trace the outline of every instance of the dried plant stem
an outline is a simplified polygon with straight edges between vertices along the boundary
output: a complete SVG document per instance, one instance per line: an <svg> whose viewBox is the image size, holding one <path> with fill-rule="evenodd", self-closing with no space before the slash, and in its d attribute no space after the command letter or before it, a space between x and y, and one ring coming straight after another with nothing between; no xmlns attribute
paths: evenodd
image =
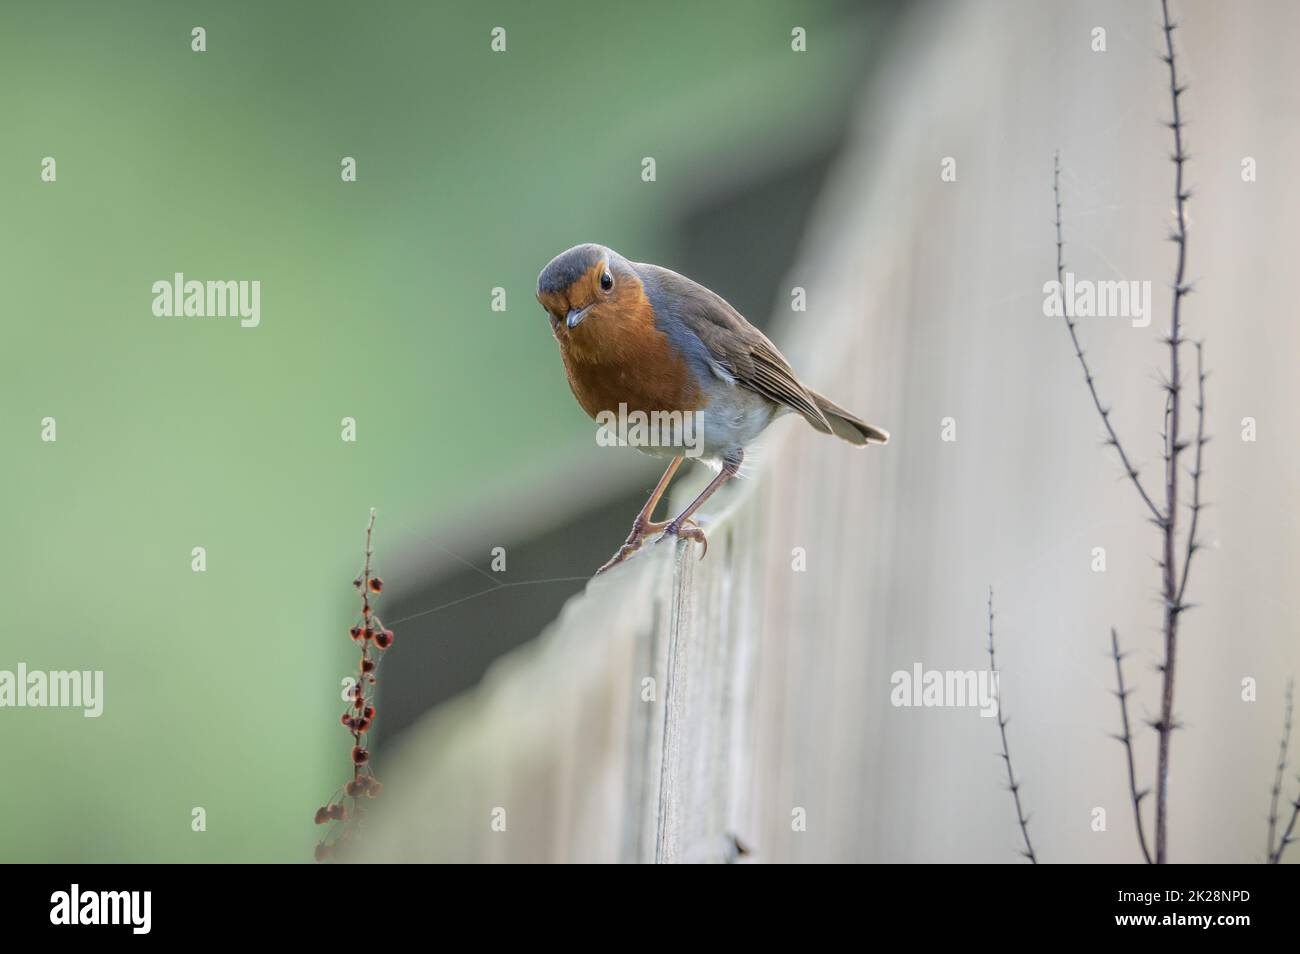
<svg viewBox="0 0 1300 954"><path fill-rule="evenodd" d="M1274 864L1278 863L1285 848L1290 843L1300 808L1300 797L1293 804L1293 809L1290 820L1283 834L1281 842L1276 841L1280 795L1287 762L1288 751L1293 721L1294 678L1288 684L1286 695L1284 725L1274 783L1271 792L1270 810L1268 819L1267 856L1268 862Z"/></svg>
<svg viewBox="0 0 1300 954"><path fill-rule="evenodd" d="M376 509L371 507L366 530L364 564L362 573L360 590L363 604L362 614L365 625L370 626L373 613L370 603L370 584L372 573L371 569L373 553L373 531L376 519ZM365 665L369 658L371 639L362 639L361 644L361 664L359 668L357 687L364 697ZM363 747L363 732L360 728L362 723L358 721L352 732L355 747ZM362 778L362 764L354 761L354 784ZM360 804L361 792L356 792L352 797L354 814Z"/></svg>
<svg viewBox="0 0 1300 954"><path fill-rule="evenodd" d="M345 693L348 705L339 719L352 736L353 778L343 787L341 797L332 796L328 803L317 809L314 822L318 825L337 822L316 845L315 856L318 862L331 857L339 846L349 839L365 818L366 810L361 804L361 798L376 798L384 788L374 775L365 741L376 716L373 688L378 684L376 674L380 655L393 644L393 634L373 612L372 595L382 593L383 583L372 570L373 540L376 512L372 507L366 529L363 568L352 583L362 596L361 621L349 630L349 635L361 647L356 680ZM350 810L343 802L351 798Z"/></svg>
<svg viewBox="0 0 1300 954"><path fill-rule="evenodd" d="M1153 520L1159 524L1163 522L1163 515L1150 496L1140 479L1139 473L1122 445L1110 419L1110 409L1103 405L1096 388L1095 377L1088 363L1078 337L1077 322L1071 312L1071 304L1062 298L1065 322L1077 357L1081 365L1087 386L1095 407L1107 432L1107 444L1114 447L1126 474L1133 483L1140 497L1150 512ZM1055 203L1056 255L1057 282L1063 291L1065 284L1061 211L1060 174L1060 157L1058 151L1055 156L1053 186Z"/></svg>
<svg viewBox="0 0 1300 954"><path fill-rule="evenodd" d="M1165 340L1170 352L1163 421L1162 452L1165 470L1163 506L1158 506L1147 491L1111 423L1109 410L1100 400L1093 375L1082 350L1069 302L1065 303L1065 322L1094 404L1125 470L1161 535L1161 576L1163 659L1159 667L1162 677L1159 719L1150 723L1158 734L1155 797L1154 858L1145 837L1140 810L1141 794L1136 785L1126 699L1128 692L1123 686L1117 637L1112 629L1112 648L1120 681L1120 695L1130 781L1141 850L1148 861L1167 862L1168 801L1171 736L1177 726L1174 714L1175 680L1179 621L1189 606L1185 599L1192 558L1201 545L1197 535L1201 507L1202 452L1205 442L1205 375L1201 346L1197 343L1197 427L1190 524L1181 570L1176 558L1179 508L1179 458L1189 444L1181 438L1182 392L1180 353L1183 337L1181 305L1190 288L1186 281L1187 241L1186 203L1190 194L1184 185L1185 153L1180 99L1187 88L1179 83L1168 0L1161 0L1165 52L1161 59L1168 66L1172 116L1168 123L1174 137L1175 193L1175 224L1170 237L1177 247L1170 330ZM1063 238L1061 224L1060 163L1058 151L1054 165L1057 282L1064 288Z"/></svg>
<svg viewBox="0 0 1300 954"><path fill-rule="evenodd" d="M1293 835L1300 812L1300 797L1292 803L1292 812L1288 823L1275 852L1271 855L1269 861L1273 864L1280 863L1281 858L1287 846L1296 840Z"/></svg>
<svg viewBox="0 0 1300 954"><path fill-rule="evenodd" d="M1037 864L1037 858L1030 839L1027 827L1029 819L1024 813L1020 796L1020 785L1014 775L1009 749L1006 728L1008 720L1004 717L999 686L997 705L997 721L1001 739L1002 751L1001 756L1006 766L1009 788L1013 796L1017 819L1025 846L1021 854L1033 864ZM988 652L990 659L990 672L997 673L994 646L994 625L993 592L990 586L988 598Z"/></svg>
<svg viewBox="0 0 1300 954"><path fill-rule="evenodd" d="M1192 482L1192 501L1190 506L1191 518L1182 571L1177 594L1177 603L1185 608L1190 608L1183 602L1193 556L1202 546L1198 537L1199 515L1204 506L1201 495L1202 455L1203 447L1210 439L1205 433L1205 382L1208 374L1204 371L1202 343L1198 340L1195 344L1197 364L1197 403L1195 407L1197 414L1197 433L1195 443L1194 467L1191 472Z"/></svg>
<svg viewBox="0 0 1300 954"><path fill-rule="evenodd" d="M1152 860L1144 828L1141 810L1141 800L1150 794L1149 788L1139 791L1137 787L1134 753L1132 743L1131 725L1128 712L1127 699L1133 690L1125 688L1122 667L1122 661L1124 654L1120 653L1116 628L1111 627L1112 655L1115 665L1118 688L1114 693L1119 700L1123 731L1122 735L1112 736L1125 745L1131 803L1133 807L1138 840L1145 862L1150 864Z"/></svg>
<svg viewBox="0 0 1300 954"><path fill-rule="evenodd" d="M1185 87L1179 87L1173 41L1174 26L1169 17L1168 0L1161 1L1166 52L1163 58L1169 70L1172 116L1169 124L1174 137L1175 193L1175 229L1171 237L1178 249L1173 292L1170 329L1167 341L1169 348L1169 378L1166 384L1169 400L1168 439L1165 457L1165 504L1161 526L1163 538L1162 566L1164 659L1161 666L1162 682L1160 717L1154 726L1158 734L1155 822L1155 863L1167 861L1168 784L1171 737L1174 727L1174 702L1178 622L1185 607L1180 597L1181 588L1175 554L1179 493L1178 457L1187 445L1180 439L1181 405L1180 348L1182 343L1181 302L1189 290L1185 282L1187 241L1186 202L1188 195L1184 188L1184 167L1186 160L1182 137L1183 127L1179 102Z"/></svg>

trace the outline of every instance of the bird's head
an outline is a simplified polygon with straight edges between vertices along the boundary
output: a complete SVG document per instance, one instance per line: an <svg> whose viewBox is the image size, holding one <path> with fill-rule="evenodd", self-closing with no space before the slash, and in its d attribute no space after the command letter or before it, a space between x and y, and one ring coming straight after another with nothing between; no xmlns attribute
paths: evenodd
<svg viewBox="0 0 1300 954"><path fill-rule="evenodd" d="M595 244L583 244L572 247L551 260L538 276L537 298L549 315L557 338L571 334L581 325L593 326L616 317L627 305L644 300L641 281L632 264L611 249Z"/></svg>

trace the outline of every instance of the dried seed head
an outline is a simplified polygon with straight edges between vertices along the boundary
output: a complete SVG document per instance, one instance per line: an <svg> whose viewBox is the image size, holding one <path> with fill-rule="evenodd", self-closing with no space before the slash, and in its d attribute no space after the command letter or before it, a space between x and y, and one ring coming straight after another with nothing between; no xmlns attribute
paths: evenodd
<svg viewBox="0 0 1300 954"><path fill-rule="evenodd" d="M359 765L368 761L370 753L364 748L358 745L352 749L352 759L354 763Z"/></svg>
<svg viewBox="0 0 1300 954"><path fill-rule="evenodd" d="M375 668L375 663L372 659L366 658L362 658L360 665L360 671L364 673L371 673Z"/></svg>
<svg viewBox="0 0 1300 954"><path fill-rule="evenodd" d="M393 642L393 634L391 630L385 629L374 635L374 641L377 648L385 650L391 646Z"/></svg>
<svg viewBox="0 0 1300 954"><path fill-rule="evenodd" d="M369 582L370 590L376 593L382 592L383 587L383 583L381 579L377 577L372 577Z"/></svg>
<svg viewBox="0 0 1300 954"><path fill-rule="evenodd" d="M324 823L330 819L329 809L325 806L320 806L315 813L315 824L319 825Z"/></svg>
<svg viewBox="0 0 1300 954"><path fill-rule="evenodd" d="M354 779L348 781L345 787L345 793L350 797L359 797L364 791L364 786L361 779Z"/></svg>
<svg viewBox="0 0 1300 954"><path fill-rule="evenodd" d="M353 626L349 631L351 638L355 641L361 641L363 634L363 629L359 626Z"/></svg>

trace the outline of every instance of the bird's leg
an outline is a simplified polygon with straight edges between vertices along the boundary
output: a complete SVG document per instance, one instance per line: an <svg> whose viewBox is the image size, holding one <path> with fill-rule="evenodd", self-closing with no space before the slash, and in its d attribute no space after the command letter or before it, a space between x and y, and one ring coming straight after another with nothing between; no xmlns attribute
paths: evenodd
<svg viewBox="0 0 1300 954"><path fill-rule="evenodd" d="M683 459L681 456L673 458L643 507L635 519L631 532L623 545L605 564L596 571L599 574L622 562L638 550L646 537L667 527L668 523L656 523L651 520L654 511Z"/></svg>
<svg viewBox="0 0 1300 954"><path fill-rule="evenodd" d="M704 533L692 519L693 515L721 485L736 475L743 459L743 452L734 460L725 460L721 470L688 507L665 527L662 539L671 536L697 541L702 545L701 560L707 552L707 539Z"/></svg>

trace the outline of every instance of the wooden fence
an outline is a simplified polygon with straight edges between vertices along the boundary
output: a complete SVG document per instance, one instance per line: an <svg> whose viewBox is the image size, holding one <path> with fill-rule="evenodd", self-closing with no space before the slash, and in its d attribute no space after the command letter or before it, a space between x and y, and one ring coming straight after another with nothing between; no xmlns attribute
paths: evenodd
<svg viewBox="0 0 1300 954"><path fill-rule="evenodd" d="M1053 277L1052 152L1062 149L1067 263L1081 276L1152 280L1155 316L1150 327L1100 320L1081 329L1121 435L1147 465L1158 465L1160 329L1166 321L1171 253L1163 238L1173 187L1154 5L999 2L919 5L871 90L788 283L806 288L810 310L777 320L771 334L809 383L895 434L889 447L853 450L787 418L773 428L750 478L713 509L708 558L660 546L588 586L538 640L499 662L478 689L429 716L384 751L385 795L362 854L384 860L555 861L725 861L743 855L761 861L1015 861L1018 836L992 721L970 708L911 708L890 701L893 672L983 668L986 588L997 590L1002 694L1010 718L1009 737L1040 857L1047 861L1136 861L1121 750L1107 649L1112 624L1130 649L1135 719L1156 712L1158 644L1153 533L1107 452L1063 326L1042 314L1042 283ZM1171 855L1174 861L1259 860L1287 676L1300 669L1294 578L1300 555L1294 508L1300 324L1276 306L1291 301L1300 199L1288 167L1300 143L1259 90L1288 88L1300 8L1263 2L1244 18L1216 3L1181 3L1195 182L1189 259L1199 287L1185 314L1190 335L1206 337L1210 384L1206 551L1188 592L1201 607L1184 620L1171 783ZM1138 774L1153 772L1154 733L1137 741ZM1242 156L1258 159L1259 181L1241 179ZM1245 417L1259 420L1258 440L1239 439ZM1089 46L1096 26L1107 28L1107 52ZM947 157L955 160L956 180L940 177Z"/></svg>

